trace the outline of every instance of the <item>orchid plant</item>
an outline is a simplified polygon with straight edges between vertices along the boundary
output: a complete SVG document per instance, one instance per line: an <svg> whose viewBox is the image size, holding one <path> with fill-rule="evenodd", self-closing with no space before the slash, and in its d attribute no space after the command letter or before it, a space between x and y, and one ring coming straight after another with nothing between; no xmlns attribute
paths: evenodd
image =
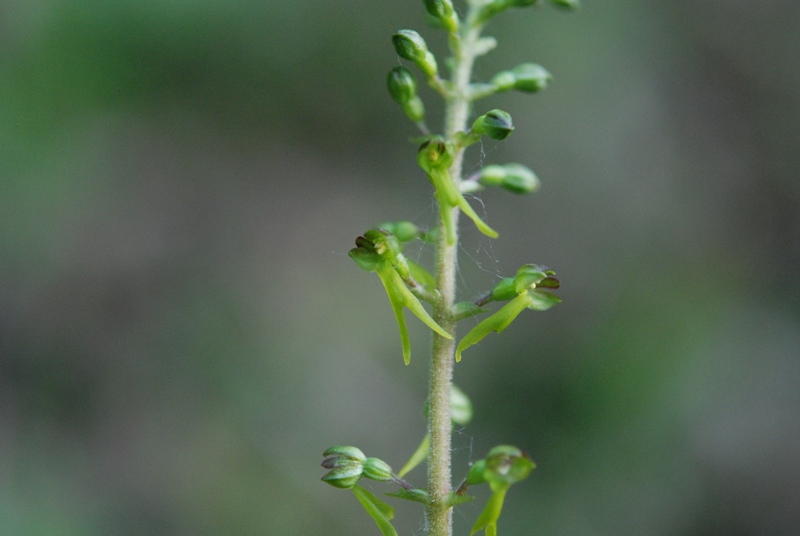
<svg viewBox="0 0 800 536"><path fill-rule="evenodd" d="M495 38L481 35L486 25L496 16L513 8L532 8L544 2L539 0L467 0L464 12L457 11L451 0L423 0L429 21L446 33L451 55L446 62L450 76L442 78L437 60L419 33L403 28L390 38L397 55L417 69L424 80L444 100L445 118L441 133L431 133L425 121L425 106L418 94L416 76L402 64L390 70L387 79L388 92L419 130L417 162L432 186L439 209L440 226L424 231L410 221L383 223L359 235L349 255L361 269L378 274L397 320L405 365L411 362L410 340L405 317L406 308L431 330L433 339L426 410L428 430L416 451L398 473L380 458L370 457L354 446L333 446L324 451L322 466L329 471L321 479L333 487L351 490L384 536L398 535L392 524L394 509L359 483L366 479L397 486L389 497L421 503L426 511L425 531L428 536L453 536L452 509L470 500L469 487L487 484L492 493L471 529L470 536L482 531L488 536L497 536L497 524L510 486L525 479L536 466L529 456L515 446L501 445L492 448L485 457L473 463L457 487L453 488L450 462L452 425L465 426L472 417L472 404L464 393L453 384L454 367L465 351L494 332L501 333L525 310L545 311L562 301L553 291L561 286L554 271L537 264L526 264L478 297L457 302L455 282L459 237L458 222L461 212L485 235L494 239L499 234L478 215L464 195L497 186L516 194L532 193L539 188L539 179L527 166L517 163L489 165L469 177L463 177L462 166L465 150L483 139L503 140L515 131L511 115L500 109L489 110L467 125L476 102L497 93L514 90L532 94L544 90L552 80L548 70L531 62L498 72L487 82L472 82L473 63L498 45ZM417 239L435 245L438 259L433 273L403 255L404 246ZM427 460L427 483L418 487L404 480L406 474ZM456 324L464 318L489 314L457 341ZM577 9L579 0L548 0L556 8ZM493 313L489 306L494 302L506 302ZM423 304L431 306L430 314Z"/></svg>

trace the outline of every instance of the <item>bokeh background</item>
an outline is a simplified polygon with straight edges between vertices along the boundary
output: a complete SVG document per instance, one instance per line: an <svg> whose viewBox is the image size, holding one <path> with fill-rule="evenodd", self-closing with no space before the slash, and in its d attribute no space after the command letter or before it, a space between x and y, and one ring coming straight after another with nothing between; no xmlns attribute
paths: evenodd
<svg viewBox="0 0 800 536"><path fill-rule="evenodd" d="M397 61L388 36L401 27L418 28L441 54L443 37L426 26L420 1L6 0L0 2L0 533L12 535L368 535L378 531L350 494L321 484L320 452L332 444L353 444L399 468L422 437L428 332L411 318L413 360L403 367L395 322L378 279L359 270L346 255L356 235L385 220L410 219L425 227L437 223L430 186L415 163L414 129L385 92L385 74ZM514 160L529 164L543 180L541 192L526 198L489 190L476 205L502 236L493 242L465 224L459 288L464 298L476 295L527 262L545 263L558 271L564 304L546 313L523 314L508 330L467 351L455 378L476 404L475 421L455 434L456 476L498 442L521 445L540 465L529 480L511 490L499 530L505 535L795 535L800 527L800 5L796 0L585 1L582 11L569 15L544 6L500 17L486 29L501 45L477 66L478 79L525 61L540 62L554 74L554 84L540 95L507 94L481 102L477 111L501 106L512 113L518 131L504 143L487 142L467 155L467 170ZM397 504L400 535L422 534L423 519L416 504ZM476 500L456 512L457 532L465 535L481 508ZM423 89L433 125L441 119L437 101ZM426 263L433 252L419 246L410 254Z"/></svg>

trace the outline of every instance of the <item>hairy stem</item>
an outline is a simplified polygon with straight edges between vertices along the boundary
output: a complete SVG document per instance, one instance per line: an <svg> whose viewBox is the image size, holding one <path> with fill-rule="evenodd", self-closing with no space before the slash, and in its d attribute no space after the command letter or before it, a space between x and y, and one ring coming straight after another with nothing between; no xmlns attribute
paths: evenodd
<svg viewBox="0 0 800 536"><path fill-rule="evenodd" d="M428 484L432 500L427 509L428 536L452 536L452 508L444 501L451 488L451 432L450 395L453 373L455 342L434 334L430 372L428 429L430 436L430 449L428 467ZM468 24L460 40L450 40L455 62L452 78L452 94L447 100L445 123L445 137L452 142L456 132L466 130L467 120L470 110L468 91L474 59L474 49L481 30ZM455 320L452 315L452 307L455 302L455 286L457 262L459 208L454 208L442 217L451 217L457 240L451 245L447 244L446 233L440 233L437 261L437 285L442 297L434 308L434 320L449 333L455 337ZM449 172L457 187L461 181L463 154L463 148L458 148Z"/></svg>

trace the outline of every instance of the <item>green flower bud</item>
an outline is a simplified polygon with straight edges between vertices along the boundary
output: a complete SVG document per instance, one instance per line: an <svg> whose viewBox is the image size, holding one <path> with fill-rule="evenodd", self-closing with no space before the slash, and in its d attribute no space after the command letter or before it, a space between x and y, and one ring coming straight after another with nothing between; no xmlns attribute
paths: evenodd
<svg viewBox="0 0 800 536"><path fill-rule="evenodd" d="M478 175L478 182L484 186L498 186L516 194L530 193L538 189L540 183L538 177L527 167L523 165L514 163L510 163L503 165L492 165L484 167Z"/></svg>
<svg viewBox="0 0 800 536"><path fill-rule="evenodd" d="M472 134L485 135L492 139L499 140L503 140L513 132L514 128L511 117L507 112L497 109L488 112L477 119L473 124L471 130Z"/></svg>
<svg viewBox="0 0 800 536"><path fill-rule="evenodd" d="M527 63L516 66L511 71L515 78L515 82L513 86L515 90L531 93L534 93L545 89L552 80L552 76L545 68L540 65L531 63Z"/></svg>
<svg viewBox="0 0 800 536"><path fill-rule="evenodd" d="M418 150L418 164L428 173L435 169L447 169L452 164L454 156L454 151L451 145L440 138L434 138L423 143Z"/></svg>
<svg viewBox="0 0 800 536"><path fill-rule="evenodd" d="M453 32L458 28L458 23L451 0L424 0L425 7L429 15L435 19L439 24L449 32Z"/></svg>
<svg viewBox="0 0 800 536"><path fill-rule="evenodd" d="M390 232L401 242L408 242L420 237L420 230L413 222L407 221L398 221L400 222L382 223L379 227Z"/></svg>
<svg viewBox="0 0 800 536"><path fill-rule="evenodd" d="M491 85L494 86L496 91L507 91L513 89L516 82L516 77L512 71L508 70L497 73L491 80Z"/></svg>
<svg viewBox="0 0 800 536"><path fill-rule="evenodd" d="M406 103L417 95L417 85L416 80L411 71L402 66L398 66L390 70L387 77L387 87L393 99L401 105Z"/></svg>
<svg viewBox="0 0 800 536"><path fill-rule="evenodd" d="M353 488L361 478L364 470L364 463L367 458L360 450L355 447L349 446L336 446L328 449L323 453L324 459L321 466L331 470L323 476L321 480L335 487L345 489Z"/></svg>
<svg viewBox="0 0 800 536"><path fill-rule="evenodd" d="M383 482L390 482L395 480L396 478L392 471L391 467L385 462L377 458L369 457L363 462L363 476L372 480Z"/></svg>
<svg viewBox="0 0 800 536"><path fill-rule="evenodd" d="M539 0L494 0L481 7L476 18L478 23L484 23L492 17L505 10L511 7L526 7L536 4Z"/></svg>
<svg viewBox="0 0 800 536"><path fill-rule="evenodd" d="M363 470L363 466L359 463L351 462L351 463L334 468L323 476L321 480L334 487L342 489L351 489L356 485L362 476Z"/></svg>
<svg viewBox="0 0 800 536"><path fill-rule="evenodd" d="M413 62L428 78L435 78L437 74L437 64L434 56L428 49L425 41L418 33L412 30L400 30L392 36L392 41L397 54L402 58Z"/></svg>
<svg viewBox="0 0 800 536"><path fill-rule="evenodd" d="M554 6L570 10L575 10L579 8L580 4L579 0L549 0Z"/></svg>
<svg viewBox="0 0 800 536"><path fill-rule="evenodd" d="M425 117L425 109L422 101L417 95L401 106L406 116L414 122L419 123L423 122Z"/></svg>

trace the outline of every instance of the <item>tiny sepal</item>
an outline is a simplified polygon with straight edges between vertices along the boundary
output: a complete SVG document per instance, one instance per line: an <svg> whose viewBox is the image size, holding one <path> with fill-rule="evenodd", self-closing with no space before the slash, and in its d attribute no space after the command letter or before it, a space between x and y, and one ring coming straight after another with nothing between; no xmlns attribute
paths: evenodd
<svg viewBox="0 0 800 536"><path fill-rule="evenodd" d="M367 459L363 452L358 448L351 446L332 446L322 453L324 457L334 457L356 461L360 461L362 462Z"/></svg>

